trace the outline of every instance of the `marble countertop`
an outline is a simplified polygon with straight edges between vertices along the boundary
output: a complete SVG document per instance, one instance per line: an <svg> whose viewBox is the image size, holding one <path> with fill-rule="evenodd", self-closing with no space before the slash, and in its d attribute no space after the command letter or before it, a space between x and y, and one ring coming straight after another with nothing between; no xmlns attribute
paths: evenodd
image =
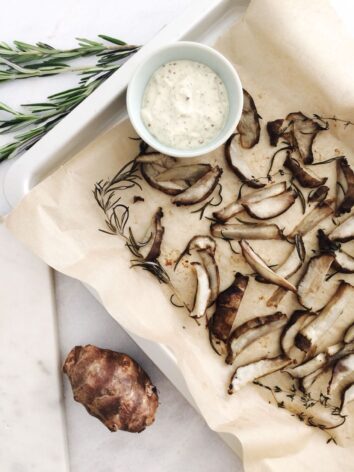
<svg viewBox="0 0 354 472"><path fill-rule="evenodd" d="M74 345L92 343L99 346L125 352L135 358L147 371L160 391L160 405L155 423L142 434L136 435L122 432L110 433L99 421L88 415L84 408L73 400L69 383L64 378L64 417L69 450L70 472L83 472L151 471L178 472L184 469L192 472L241 471L242 465L236 456L214 432L210 431L205 422L150 360L79 282L59 274L54 274L54 298L51 292L50 274L47 268L16 241L0 224L0 376L1 380L0 391L2 401L0 407L0 470L4 472L63 472L67 467L58 457L58 450L65 439L58 434L61 419L57 393L57 379L53 372ZM147 2L140 0L121 1L67 0L47 2L43 0L20 1L7 3L6 14L0 17L1 40L8 41L15 39L29 42L42 41L65 47L73 46L74 37L79 36L94 39L97 34L104 33L136 43L144 43L189 4L188 0L151 0ZM71 86L75 83L75 77L68 75L43 79L35 79L0 85L0 101L16 107L21 103L46 99L47 95ZM56 333L50 331L47 313L43 306L53 306L58 318L60 358L45 358L45 348L56 341ZM1 182L10 163L0 164L0 214L5 214L9 209L1 190ZM1 137L0 144L9 138Z"/></svg>

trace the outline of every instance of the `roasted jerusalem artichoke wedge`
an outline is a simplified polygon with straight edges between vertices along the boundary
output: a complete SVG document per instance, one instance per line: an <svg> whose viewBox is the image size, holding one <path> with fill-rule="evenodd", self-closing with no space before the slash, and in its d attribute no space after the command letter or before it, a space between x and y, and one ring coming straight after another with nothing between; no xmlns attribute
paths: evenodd
<svg viewBox="0 0 354 472"><path fill-rule="evenodd" d="M335 363L330 380L328 384L327 390L327 394L332 394L339 389L343 389L354 381L354 353L345 356L340 359Z"/></svg>
<svg viewBox="0 0 354 472"><path fill-rule="evenodd" d="M255 253L255 252L248 243L247 241L241 239L240 244L244 258L251 267L256 272L263 278L269 282L280 286L295 293L296 293L296 287L283 277L277 274L270 268L267 265L259 255Z"/></svg>
<svg viewBox="0 0 354 472"><path fill-rule="evenodd" d="M273 218L282 214L288 210L294 203L297 197L297 193L291 188L282 193L278 195L257 202L251 203L247 202L243 204L243 208L244 207L248 214L254 218L263 220Z"/></svg>
<svg viewBox="0 0 354 472"><path fill-rule="evenodd" d="M283 354L289 358L297 362L302 362L305 356L304 353L295 346L295 338L301 328L305 326L315 319L317 316L316 314L303 310L295 310L290 317L285 326L280 336L280 344Z"/></svg>
<svg viewBox="0 0 354 472"><path fill-rule="evenodd" d="M314 161L312 146L315 139L318 133L327 129L326 124L315 119L310 118L306 116L301 112L292 112L286 117L286 121L290 124L291 128L290 129L292 144L298 152L304 164L310 164Z"/></svg>
<svg viewBox="0 0 354 472"><path fill-rule="evenodd" d="M215 301L219 293L220 279L219 269L215 259L215 257L212 251L208 251L206 248L202 250L198 250L198 254L207 273L208 274L210 291L209 306L211 306Z"/></svg>
<svg viewBox="0 0 354 472"><path fill-rule="evenodd" d="M331 241L342 242L342 243L350 241L354 238L354 215L352 215L339 225L335 227L335 228L328 236Z"/></svg>
<svg viewBox="0 0 354 472"><path fill-rule="evenodd" d="M352 383L343 389L342 393L340 410L340 414L343 416L348 414L347 407L347 405L353 401L354 399L354 383Z"/></svg>
<svg viewBox="0 0 354 472"><path fill-rule="evenodd" d="M240 136L240 143L243 148L249 149L255 146L259 141L261 129L260 124L260 118L257 111L254 100L250 94L243 88L243 108L241 118L237 126L237 130Z"/></svg>
<svg viewBox="0 0 354 472"><path fill-rule="evenodd" d="M211 225L210 229L212 236L230 240L240 240L244 239L259 240L282 239L282 233L279 227L275 224L259 224L255 223L243 224L221 224L215 223Z"/></svg>
<svg viewBox="0 0 354 472"><path fill-rule="evenodd" d="M297 272L303 264L306 256L306 251L301 235L295 235L294 242L295 240L295 245L294 249L290 252L289 257L280 265L279 265L275 271L276 274L281 276L287 279ZM285 295L286 291L283 287L278 287L269 298L267 301L267 306L272 306L277 307Z"/></svg>
<svg viewBox="0 0 354 472"><path fill-rule="evenodd" d="M238 153L238 139L237 134L233 134L227 141L225 145L225 157L228 164L232 171L237 175L240 180L250 187L255 188L260 188L265 186L265 183L262 183L259 179L255 178L247 162L246 157L243 153Z"/></svg>
<svg viewBox="0 0 354 472"><path fill-rule="evenodd" d="M323 309L317 317L309 324L299 331L295 339L295 343L298 348L305 352L313 352L316 348L318 342L325 332L326 333L334 323L343 313L348 301L353 293L354 287L347 282L341 281L336 292L328 304Z"/></svg>
<svg viewBox="0 0 354 472"><path fill-rule="evenodd" d="M338 193L337 197L336 212L336 216L342 215L342 214L350 212L354 204L354 173L350 165L345 157L343 157L337 160L337 181L342 182L341 185L337 186ZM339 193L344 191L343 199L339 197Z"/></svg>
<svg viewBox="0 0 354 472"><path fill-rule="evenodd" d="M271 332L284 326L287 321L287 316L283 313L277 312L270 315L257 317L249 320L235 329L228 340L228 354L226 359L226 363L231 364L235 361L236 357L249 345L261 337Z"/></svg>
<svg viewBox="0 0 354 472"><path fill-rule="evenodd" d="M319 296L319 291L325 282L329 270L335 258L332 254L321 254L311 258L308 264L306 271L300 281L297 288L297 294L299 302L301 305L315 312L319 311L324 306L324 302L321 296Z"/></svg>
<svg viewBox="0 0 354 472"><path fill-rule="evenodd" d="M160 256L161 248L162 241L164 233L164 228L161 222L163 216L163 212L161 206L156 212L153 217L153 224L152 235L151 240L152 240L150 245L143 246L140 250L141 253L144 254L145 250L148 251L144 259L146 261L151 261L155 260Z"/></svg>
<svg viewBox="0 0 354 472"><path fill-rule="evenodd" d="M287 183L284 181L282 181L251 192L230 203L222 209L217 211L213 213L214 218L221 222L226 222L232 217L241 212L244 211L243 203L252 203L261 201L261 200L275 196L285 192Z"/></svg>
<svg viewBox="0 0 354 472"><path fill-rule="evenodd" d="M193 318L200 318L204 316L209 305L211 292L208 274L206 270L203 265L198 262L192 262L191 265L196 275L197 283L197 287L194 300L192 312L191 310L190 315Z"/></svg>
<svg viewBox="0 0 354 472"><path fill-rule="evenodd" d="M209 329L212 336L222 341L226 342L229 337L231 330L248 284L249 278L240 273L236 273L233 283L229 287L219 294L216 300L215 312L209 322Z"/></svg>
<svg viewBox="0 0 354 472"><path fill-rule="evenodd" d="M284 167L290 170L294 178L298 180L302 187L309 188L314 188L318 187L322 185L327 181L327 177L321 178L317 176L307 168L299 161L288 151L286 158L284 162Z"/></svg>
<svg viewBox="0 0 354 472"><path fill-rule="evenodd" d="M142 155L137 158L137 162L140 164L141 173L148 184L152 187L160 191L169 195L176 195L189 187L187 183L182 184L171 181L165 182L158 182L156 179L159 174L176 165L176 159L157 152L154 152Z"/></svg>
<svg viewBox="0 0 354 472"><path fill-rule="evenodd" d="M304 164L311 164L313 161L313 153L312 146L317 134L321 131L328 129L326 124L318 120L307 117L301 112L292 112L287 115L286 119L278 119L267 123L267 129L270 139L270 144L276 146L280 138L286 141L292 149L296 150Z"/></svg>
<svg viewBox="0 0 354 472"><path fill-rule="evenodd" d="M263 359L237 368L231 379L228 391L229 394L237 393L240 389L249 383L254 381L259 378L272 373L281 370L293 362L286 357L282 355L276 357Z"/></svg>
<svg viewBox="0 0 354 472"><path fill-rule="evenodd" d="M148 184L152 187L166 194L174 196L184 191L194 184L212 169L210 164L204 164L178 165L176 158L155 152L151 152L137 156L137 161L140 165L141 173Z"/></svg>
<svg viewBox="0 0 354 472"><path fill-rule="evenodd" d="M319 203L308 212L304 217L294 228L287 236L289 239L293 239L296 234L304 236L308 233L314 228L324 219L333 213L333 200L329 199Z"/></svg>
<svg viewBox="0 0 354 472"><path fill-rule="evenodd" d="M211 194L217 185L221 175L223 171L219 166L215 166L205 174L191 186L173 198L172 201L176 206L183 206L192 205L201 202Z"/></svg>

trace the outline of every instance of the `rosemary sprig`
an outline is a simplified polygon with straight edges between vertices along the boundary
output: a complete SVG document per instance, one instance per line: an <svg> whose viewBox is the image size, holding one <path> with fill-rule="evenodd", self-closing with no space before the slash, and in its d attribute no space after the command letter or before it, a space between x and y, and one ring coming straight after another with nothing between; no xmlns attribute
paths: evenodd
<svg viewBox="0 0 354 472"><path fill-rule="evenodd" d="M110 70L117 58L129 53L138 49L138 46L133 45L129 45L118 39L103 35L98 36L114 45L107 45L103 43L82 38L78 38L79 43L79 47L73 49L65 50L56 49L49 45L42 43L37 43L36 45L15 41L13 47L3 42L0 43L0 82L3 81L45 76L69 72L79 72L85 74L90 74ZM70 67L65 61L84 57L94 55L99 56L99 60L96 66L86 66Z"/></svg>
<svg viewBox="0 0 354 472"><path fill-rule="evenodd" d="M164 283L170 285L170 279L167 273L158 260L146 261L139 250L149 242L151 237L142 242L137 241L130 226L126 232L126 230L129 219L129 206L122 202L122 198L120 192L135 187L141 188L139 181L142 177L138 174L139 166L135 158L122 167L112 179L104 181L100 181L95 184L93 192L95 200L105 215L105 221L107 229L99 229L104 233L121 236L125 241L126 246L134 257L131 261L131 267L139 267L151 273L157 278L160 283Z"/></svg>
<svg viewBox="0 0 354 472"><path fill-rule="evenodd" d="M14 136L14 141L0 147L0 162L6 159L12 158L22 153L31 147L86 98L117 70L118 70L128 57L136 52L137 48L126 52L116 51L103 55L99 60L97 69L93 68L85 71L82 75L79 86L55 94L48 97L48 102L40 103L34 103L23 105L25 112L19 112L0 102L0 110L10 114L12 118L5 120L0 120L0 133L4 133L18 131L33 125L33 128Z"/></svg>

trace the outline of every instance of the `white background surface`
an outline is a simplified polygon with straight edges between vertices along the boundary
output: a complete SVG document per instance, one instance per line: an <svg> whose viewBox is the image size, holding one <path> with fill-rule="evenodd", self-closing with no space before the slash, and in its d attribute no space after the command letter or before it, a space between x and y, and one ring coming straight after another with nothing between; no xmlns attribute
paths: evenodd
<svg viewBox="0 0 354 472"><path fill-rule="evenodd" d="M61 358L65 356L74 345L91 343L104 347L127 352L143 365L159 389L161 403L155 424L141 435L134 435L122 432L110 433L96 420L88 415L83 407L73 401L69 384L65 381L65 402L71 472L85 472L154 471L175 472L183 470L194 472L212 472L220 469L224 472L241 470L240 462L216 434L210 431L202 419L125 333L83 287L80 283L56 273L55 279L56 301L59 323ZM94 39L96 35L101 33L119 37L127 41L140 44L149 40L162 26L170 21L189 4L188 0L152 0L148 2L141 0L118 1L76 0L47 1L41 0L17 0L6 4L6 15L0 15L0 40L9 41L16 39L29 42L43 41L58 47L71 47L75 45L74 38L78 36ZM47 95L74 85L77 79L71 75L41 79L33 79L0 85L0 101L15 107L22 103L44 100ZM1 455L7 453L0 447L0 469L4 472L26 472L30 470L52 472L47 469L19 468L7 470L1 467ZM0 192L0 213L4 213L9 209ZM3 176L10 163L0 164L0 188ZM15 259L11 259L11 270L15 271L19 268ZM40 449L31 451L34 456L40 457L42 453ZM17 251L18 257L23 257L23 251ZM9 138L0 138L0 144ZM2 311L2 316L10 315ZM21 294L21 287L16 288ZM85 63L91 60L86 58Z"/></svg>

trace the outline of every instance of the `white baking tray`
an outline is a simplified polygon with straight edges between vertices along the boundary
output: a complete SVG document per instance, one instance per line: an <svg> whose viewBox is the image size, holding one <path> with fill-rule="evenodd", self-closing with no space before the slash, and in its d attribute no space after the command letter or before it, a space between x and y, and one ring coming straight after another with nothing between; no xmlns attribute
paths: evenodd
<svg viewBox="0 0 354 472"><path fill-rule="evenodd" d="M241 17L248 5L249 0L194 0L192 6L174 21L165 27L148 43L91 95L68 116L26 153L26 157L15 162L6 175L4 183L4 191L9 204L13 207L38 183L100 134L111 127L126 116L125 99L125 91L128 83L137 66L144 57L163 45L179 40L189 40L212 44L221 33L232 23ZM195 406L182 375L177 366L174 356L164 345L152 342L129 333L134 340L187 399L191 403ZM241 453L240 443L231 435L221 435L226 442L240 457Z"/></svg>

